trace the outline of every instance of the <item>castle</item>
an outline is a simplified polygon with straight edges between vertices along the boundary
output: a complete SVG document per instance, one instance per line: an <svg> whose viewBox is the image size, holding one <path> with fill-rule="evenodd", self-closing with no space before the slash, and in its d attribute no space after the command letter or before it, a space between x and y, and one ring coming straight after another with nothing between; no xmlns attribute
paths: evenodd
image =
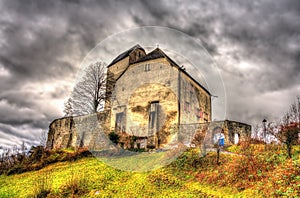
<svg viewBox="0 0 300 198"><path fill-rule="evenodd" d="M222 126L227 144L233 144L250 136L251 132L251 126L246 124L228 120L215 122L211 122L212 119L211 96L210 92L189 74L181 65L181 67L161 50L157 48L147 54L143 48L139 45L138 44L116 57L107 67L108 72L112 73L115 81L114 88L112 95L105 105L105 111L95 114L94 118L102 124L101 129L89 126L96 124L89 121L90 115L57 119L50 124L47 143L48 148L76 146L87 146L90 148L100 148L98 143L99 139L97 130L103 130L105 135L112 131L120 136L119 143L123 148L137 147L146 148L161 148L176 144L179 140L185 144L198 143L193 139L201 133L207 133L208 130L212 131L212 126ZM212 139L213 134L210 133L208 141ZM135 137L135 141L133 145L131 137Z"/></svg>

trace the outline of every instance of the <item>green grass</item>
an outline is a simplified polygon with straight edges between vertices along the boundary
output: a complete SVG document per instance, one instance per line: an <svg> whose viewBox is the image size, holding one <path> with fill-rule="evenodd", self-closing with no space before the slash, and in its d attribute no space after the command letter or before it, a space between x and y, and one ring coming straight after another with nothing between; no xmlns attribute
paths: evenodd
<svg viewBox="0 0 300 198"><path fill-rule="evenodd" d="M221 165L216 166L216 153L210 153L204 158L199 158L199 150L195 149L184 152L178 159L169 165L162 168L155 162L166 159L163 153L155 153L148 155L144 153L133 156L126 156L115 158L102 158L101 161L92 157L83 158L73 162L58 162L47 166L39 170L22 173L8 176L4 175L0 175L0 197L37 197L37 195L48 194L48 197L258 197L268 195L275 196L280 195L288 197L297 194L297 187L300 188L299 165L299 147L295 147L294 159L290 160L286 160L284 152L280 149L275 149L262 152L260 146L255 146L253 151L255 158L247 158L243 155L229 155L221 154ZM148 166L152 166L157 169L153 171L139 172L122 171L113 167L125 169L144 171ZM228 149L234 152L240 153L243 151L238 146L234 146ZM251 168L247 160L252 163L256 163L261 166L254 165L258 170ZM241 175L235 171L249 171L249 174Z"/></svg>
<svg viewBox="0 0 300 198"><path fill-rule="evenodd" d="M196 181L177 177L172 174L166 169L159 169L155 171L140 173L136 173L119 170L106 165L102 162L94 158L86 158L73 162L61 162L50 165L40 170L23 173L9 176L0 175L0 197L32 197L38 192L38 188L47 188L51 191L49 197L61 197L65 194L68 198L68 186L73 183L80 184L80 188L85 192L79 196L86 197L200 197L204 197L213 195L217 197L226 194L238 194L238 192L228 188L219 188L207 185L203 185Z"/></svg>

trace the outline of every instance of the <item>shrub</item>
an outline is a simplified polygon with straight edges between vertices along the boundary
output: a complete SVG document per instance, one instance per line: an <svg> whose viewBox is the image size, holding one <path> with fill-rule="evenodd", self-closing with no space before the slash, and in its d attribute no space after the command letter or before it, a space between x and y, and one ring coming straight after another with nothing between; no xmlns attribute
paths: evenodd
<svg viewBox="0 0 300 198"><path fill-rule="evenodd" d="M155 185L156 186L160 188L167 188L172 186L175 187L179 187L183 184L177 178L163 171L159 170L151 173L147 176L148 181Z"/></svg>
<svg viewBox="0 0 300 198"><path fill-rule="evenodd" d="M120 137L118 134L113 131L110 133L109 132L109 136L108 134L110 140L115 144L118 144Z"/></svg>
<svg viewBox="0 0 300 198"><path fill-rule="evenodd" d="M256 187L257 190L265 196L270 197L277 197L281 196L290 197L295 197L299 196L300 192L300 164L298 161L286 160L285 162L274 169L274 171L268 173L268 177L267 177L258 183L260 184Z"/></svg>
<svg viewBox="0 0 300 198"><path fill-rule="evenodd" d="M23 172L24 172L23 166L21 164L17 164L11 168L7 171L6 175L19 174Z"/></svg>
<svg viewBox="0 0 300 198"><path fill-rule="evenodd" d="M33 147L30 152L28 157L22 153L22 156L18 155L9 156L0 162L0 174L8 174L6 175L19 174L28 171L34 170L38 170L50 164L55 163L61 161L73 161L82 158L87 157L91 157L92 155L87 148L79 148L77 151L73 152L62 150L61 149L47 150L41 146Z"/></svg>

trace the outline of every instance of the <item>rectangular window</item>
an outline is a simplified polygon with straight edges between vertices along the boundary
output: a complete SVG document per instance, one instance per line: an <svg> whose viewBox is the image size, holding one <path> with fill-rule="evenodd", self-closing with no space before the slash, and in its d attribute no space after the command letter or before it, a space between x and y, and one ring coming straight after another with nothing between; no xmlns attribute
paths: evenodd
<svg viewBox="0 0 300 198"><path fill-rule="evenodd" d="M151 102L149 114L149 126L148 124L149 131L149 135L152 135L157 132L158 128L159 109L159 102L157 101L153 102Z"/></svg>
<svg viewBox="0 0 300 198"><path fill-rule="evenodd" d="M145 64L144 69L144 71L147 71L145 72L150 71L150 64Z"/></svg>
<svg viewBox="0 0 300 198"><path fill-rule="evenodd" d="M124 112L120 112L122 113L117 113L116 115L115 130L117 132L124 132L125 130L125 125L124 121L125 115L124 117Z"/></svg>

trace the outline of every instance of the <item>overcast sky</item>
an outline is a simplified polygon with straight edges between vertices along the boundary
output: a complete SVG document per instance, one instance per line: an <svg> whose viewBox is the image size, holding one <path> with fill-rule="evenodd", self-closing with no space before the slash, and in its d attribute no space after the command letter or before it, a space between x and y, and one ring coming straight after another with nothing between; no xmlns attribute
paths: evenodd
<svg viewBox="0 0 300 198"><path fill-rule="evenodd" d="M226 91L227 101L227 111L226 118L252 124L260 123L263 118L272 121L278 119L287 109L300 93L300 2L296 0L262 0L244 1L240 0L198 1L133 1L101 1L91 0L81 1L17 0L0 0L0 145L19 145L24 141L29 144L37 144L41 131L47 131L50 122L59 117L63 116L63 103L68 97L73 87L76 75L81 63L88 52L100 42L110 36L122 31L143 26L158 26L169 27L183 32L196 39L201 39L207 49L219 67Z"/></svg>

